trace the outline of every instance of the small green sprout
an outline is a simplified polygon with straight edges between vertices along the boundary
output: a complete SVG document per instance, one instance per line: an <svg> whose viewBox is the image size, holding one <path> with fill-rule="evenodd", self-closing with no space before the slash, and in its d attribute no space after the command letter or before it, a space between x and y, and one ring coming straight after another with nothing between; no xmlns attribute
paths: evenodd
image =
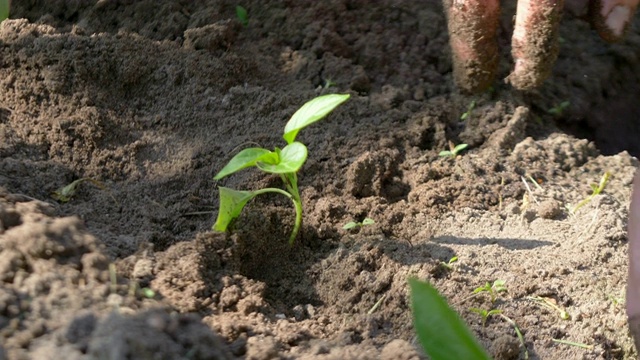
<svg viewBox="0 0 640 360"><path fill-rule="evenodd" d="M453 142L449 141L449 149L451 150L445 150L440 152L439 155L441 157L447 157L456 158L460 152L468 147L468 144L463 144L455 145Z"/></svg>
<svg viewBox="0 0 640 360"><path fill-rule="evenodd" d="M457 256L453 256L448 262L441 261L440 264L440 265L449 270L452 270L453 268L453 263L457 262L458 261L458 257Z"/></svg>
<svg viewBox="0 0 640 360"><path fill-rule="evenodd" d="M156 294L155 291L150 288L146 287L142 288L140 290L141 295L145 297L150 299L154 298Z"/></svg>
<svg viewBox="0 0 640 360"><path fill-rule="evenodd" d="M528 297L526 298L535 302L541 306L551 310L559 313L561 319L565 320L569 320L571 317L569 313L565 310L559 307L554 299L543 297Z"/></svg>
<svg viewBox="0 0 640 360"><path fill-rule="evenodd" d="M592 194L587 197L580 202L576 206L567 205L567 208L570 214L573 215L582 207L590 202L593 198L602 193L611 176L611 175L608 171L603 174L598 184L590 184L592 190Z"/></svg>
<svg viewBox="0 0 640 360"><path fill-rule="evenodd" d="M461 115L460 120L464 121L465 120L470 116L472 111L475 107L476 106L476 102L477 101L473 100L468 107L467 111Z"/></svg>
<svg viewBox="0 0 640 360"><path fill-rule="evenodd" d="M343 228L345 230L350 230L356 228L356 227L361 228L365 226L374 224L376 222L372 219L370 218L366 218L361 222L356 222L352 221L344 225Z"/></svg>
<svg viewBox="0 0 640 360"><path fill-rule="evenodd" d="M60 202L65 203L71 200L71 199L75 194L79 185L84 182L90 182L99 188L103 190L107 187L99 181L89 178L82 178L76 180L69 184L63 187L58 189L51 194L52 198Z"/></svg>
<svg viewBox="0 0 640 360"><path fill-rule="evenodd" d="M324 89L328 89L328 88L337 86L336 82L328 78L323 80L324 84L323 87Z"/></svg>
<svg viewBox="0 0 640 360"><path fill-rule="evenodd" d="M447 303L434 287L427 283L410 277L409 282L414 326L419 340L430 359L435 360L465 359L488 360L489 356L460 317Z"/></svg>
<svg viewBox="0 0 640 360"><path fill-rule="evenodd" d="M497 297L498 293L502 292L507 291L504 280L495 280L492 285L488 282L484 285L474 289L473 294L476 295L481 293L486 292L490 295L491 302L494 303Z"/></svg>
<svg viewBox="0 0 640 360"><path fill-rule="evenodd" d="M553 342L563 344L577 347L589 350L591 350L595 347L593 345L583 344L585 343L580 343L564 340L552 338L552 340Z"/></svg>
<svg viewBox="0 0 640 360"><path fill-rule="evenodd" d="M473 308L469 308L470 311L475 313L481 316L482 320L482 327L484 328L486 324L487 319L491 316L493 315L497 315L502 313L502 311L498 309L486 310L487 309Z"/></svg>
<svg viewBox="0 0 640 360"><path fill-rule="evenodd" d="M506 321L513 327L520 342L520 346L524 349L524 359L529 359L529 354L522 333L517 325L517 323L509 317L501 313L497 315L501 317Z"/></svg>
<svg viewBox="0 0 640 360"><path fill-rule="evenodd" d="M273 152L262 148L248 148L241 151L232 158L226 166L213 179L219 180L240 170L254 166L266 173L277 174L281 177L286 189L274 188L268 188L252 191L239 191L224 187L219 187L220 196L220 202L217 220L213 226L213 230L222 232L226 231L231 223L238 217L246 204L257 195L268 193L279 193L291 199L295 208L296 216L294 226L289 241L292 245L302 225L302 204L298 187L297 173L307 159L308 150L304 144L294 140L300 130L320 120L349 98L348 94L330 94L317 97L304 104L300 109L295 112L285 127L283 137L288 144L282 149L276 147Z"/></svg>
<svg viewBox="0 0 640 360"><path fill-rule="evenodd" d="M237 4L236 9L236 15L239 22L244 26L248 26L249 21L248 18L248 14L247 10L243 7Z"/></svg>
<svg viewBox="0 0 640 360"><path fill-rule="evenodd" d="M561 116L564 111L565 110L570 106L570 102L568 101L564 101L559 104L553 107L547 111L548 113L557 117Z"/></svg>

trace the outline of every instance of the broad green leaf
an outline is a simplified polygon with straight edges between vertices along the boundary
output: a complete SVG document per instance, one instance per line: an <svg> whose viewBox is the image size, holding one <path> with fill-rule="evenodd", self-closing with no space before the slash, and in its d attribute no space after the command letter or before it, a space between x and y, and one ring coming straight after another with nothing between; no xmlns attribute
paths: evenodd
<svg viewBox="0 0 640 360"><path fill-rule="evenodd" d="M239 216L246 203L259 194L258 192L246 191L239 191L224 187L219 187L220 204L218 216L216 222L213 227L213 230L222 232L226 231L230 223Z"/></svg>
<svg viewBox="0 0 640 360"><path fill-rule="evenodd" d="M450 308L446 302L430 284L411 278L409 282L411 290L411 299L413 312L414 324L419 340L428 356L433 360L463 359L468 360L490 360L489 356L479 344L471 332L455 311Z"/></svg>
<svg viewBox="0 0 640 360"><path fill-rule="evenodd" d="M371 225L375 223L376 222L372 219L370 218L366 218L362 221L362 225Z"/></svg>
<svg viewBox="0 0 640 360"><path fill-rule="evenodd" d="M0 0L0 22L1 22L7 18L9 17L10 5L10 1L8 0Z"/></svg>
<svg viewBox="0 0 640 360"><path fill-rule="evenodd" d="M453 152L456 153L457 153L467 148L468 146L468 144L460 144L456 146L455 147Z"/></svg>
<svg viewBox="0 0 640 360"><path fill-rule="evenodd" d="M279 174L290 173L294 173L298 171L304 163L306 161L308 152L306 146L299 142L294 142L284 147L280 152L280 162L276 164L271 164L259 161L257 162L256 166L260 169L266 172Z"/></svg>
<svg viewBox="0 0 640 360"><path fill-rule="evenodd" d="M351 96L348 94L330 94L317 97L304 104L299 110L297 110L286 125L284 131L284 138L289 145L294 142L298 132L303 128L323 118L338 106L347 100Z"/></svg>
<svg viewBox="0 0 640 360"><path fill-rule="evenodd" d="M248 26L248 14L247 10L243 7L239 5L237 5L236 8L236 14L238 19L243 26Z"/></svg>
<svg viewBox="0 0 640 360"><path fill-rule="evenodd" d="M357 223L352 221L353 222L349 222L343 226L344 231L345 230L349 230L354 228L359 225Z"/></svg>
<svg viewBox="0 0 640 360"><path fill-rule="evenodd" d="M231 174L248 167L255 166L257 161L271 153L270 151L262 148L248 148L241 151L232 158L229 162L214 178L216 180L220 179Z"/></svg>

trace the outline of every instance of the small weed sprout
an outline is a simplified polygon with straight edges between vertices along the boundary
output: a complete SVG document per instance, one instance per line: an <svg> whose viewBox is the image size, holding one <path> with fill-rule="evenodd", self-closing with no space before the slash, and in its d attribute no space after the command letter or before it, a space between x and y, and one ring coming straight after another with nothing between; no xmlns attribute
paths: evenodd
<svg viewBox="0 0 640 360"><path fill-rule="evenodd" d="M440 264L440 265L448 270L452 270L453 268L453 264L458 261L458 257L457 256L453 256L448 262L441 261Z"/></svg>
<svg viewBox="0 0 640 360"><path fill-rule="evenodd" d="M591 350L595 347L592 345L590 345L582 343L575 342L564 340L552 338L551 340L556 343L572 346L581 348L589 350Z"/></svg>
<svg viewBox="0 0 640 360"><path fill-rule="evenodd" d="M543 297L528 297L526 298L535 302L541 306L546 308L550 310L558 312L561 319L566 320L572 319L571 318L570 314L565 310L559 307L554 299Z"/></svg>
<svg viewBox="0 0 640 360"><path fill-rule="evenodd" d="M482 325L483 329L486 325L486 322L489 317L493 315L497 315L502 313L502 311L498 309L486 310L487 309L473 308L469 308L469 311L473 312L481 316L482 320Z"/></svg>
<svg viewBox="0 0 640 360"><path fill-rule="evenodd" d="M372 219L370 218L366 218L361 222L356 222L352 221L347 223L343 227L344 230L350 230L356 228L361 228L365 226L374 224L376 222Z"/></svg>
<svg viewBox="0 0 640 360"><path fill-rule="evenodd" d="M462 114L460 118L460 120L464 121L465 120L470 116L472 111L475 107L476 106L476 102L477 101L473 100L468 107L467 111Z"/></svg>
<svg viewBox="0 0 640 360"><path fill-rule="evenodd" d="M248 17L248 13L246 9L242 6L238 5L236 7L236 15L239 22L245 27L247 27L249 22Z"/></svg>
<svg viewBox="0 0 640 360"><path fill-rule="evenodd" d="M602 193L611 176L611 175L608 171L603 174L598 184L590 184L593 193L581 201L575 206L567 205L567 209L571 215L575 215L578 210L582 207L590 202L593 198Z"/></svg>
<svg viewBox="0 0 640 360"><path fill-rule="evenodd" d="M213 179L219 180L240 170L251 167L256 167L265 173L278 174L284 183L286 190L278 188L268 188L252 191L239 191L224 187L219 187L220 201L218 216L212 230L223 232L226 231L230 225L240 214L245 205L257 195L268 193L279 193L291 199L295 208L296 217L293 229L289 241L292 245L302 225L302 204L298 187L297 173L307 159L308 151L304 144L294 140L300 130L320 120L349 98L348 94L330 94L317 97L304 104L291 118L285 127L283 137L288 144L282 149L276 147L273 152L262 148L248 148L241 151L232 158L226 166Z"/></svg>
<svg viewBox="0 0 640 360"><path fill-rule="evenodd" d="M506 321L513 327L520 342L520 346L524 349L524 359L529 359L529 354L525 344L524 337L518 326L516 322L509 317L501 313L497 314L501 317Z"/></svg>
<svg viewBox="0 0 640 360"><path fill-rule="evenodd" d="M449 141L449 150L445 150L440 152L439 155L441 157L447 157L456 158L460 152L468 147L468 144L461 144L455 145L453 142Z"/></svg>
<svg viewBox="0 0 640 360"><path fill-rule="evenodd" d="M559 104L551 108L547 111L548 113L557 117L558 117L562 116L563 112L570 106L570 102L568 101L564 101Z"/></svg>
<svg viewBox="0 0 640 360"><path fill-rule="evenodd" d="M502 280L495 280L492 284L488 282L484 285L477 288L473 290L472 294L461 300L457 304L463 303L468 300L476 297L484 293L488 293L490 297L491 303L494 303L499 293L507 291L507 289L505 285L506 281Z"/></svg>
<svg viewBox="0 0 640 360"><path fill-rule="evenodd" d="M82 178L76 180L69 184L63 187L58 189L51 194L52 198L60 202L65 203L71 200L71 198L75 195L79 185L84 182L89 182L93 184L100 189L103 190L107 187L101 182L90 178Z"/></svg>
<svg viewBox="0 0 640 360"><path fill-rule="evenodd" d="M475 289L472 294L480 294L485 292L490 295L491 303L494 303L497 298L498 293L502 292L507 291L504 280L495 280L492 285L488 282L484 285Z"/></svg>

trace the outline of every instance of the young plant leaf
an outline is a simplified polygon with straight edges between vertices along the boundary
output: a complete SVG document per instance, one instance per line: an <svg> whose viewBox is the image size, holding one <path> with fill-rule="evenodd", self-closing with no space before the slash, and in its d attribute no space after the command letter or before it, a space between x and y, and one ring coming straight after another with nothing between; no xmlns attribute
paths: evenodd
<svg viewBox="0 0 640 360"><path fill-rule="evenodd" d="M10 1L8 0L0 0L0 22L1 22L7 18L9 17L10 5Z"/></svg>
<svg viewBox="0 0 640 360"><path fill-rule="evenodd" d="M411 278L409 282L411 290L411 300L413 312L414 324L418 337L427 355L433 360L465 359L470 360L490 360L489 356L479 344L471 332L455 311L450 308L446 302L430 284Z"/></svg>
<svg viewBox="0 0 640 360"><path fill-rule="evenodd" d="M248 14L247 10L243 7L237 4L236 9L236 15L240 23L244 26L248 26Z"/></svg>
<svg viewBox="0 0 640 360"><path fill-rule="evenodd" d="M219 193L220 201L218 217L213 227L213 230L222 232L226 231L230 223L239 216L246 203L259 194L259 192L247 191L239 191L224 187L219 187Z"/></svg>
<svg viewBox="0 0 640 360"><path fill-rule="evenodd" d="M306 146L299 142L293 142L282 149L279 153L279 162L275 164L259 161L256 164L257 167L265 172L281 174L290 173L294 173L298 171L307 159L308 152Z"/></svg>
<svg viewBox="0 0 640 360"><path fill-rule="evenodd" d="M345 230L350 230L358 226L358 223L351 221L344 225L343 228Z"/></svg>
<svg viewBox="0 0 640 360"><path fill-rule="evenodd" d="M283 138L290 144L294 142L299 131L303 128L325 117L338 106L347 100L351 96L348 94L330 94L321 96L315 98L306 103L298 110L294 114L285 126Z"/></svg>
<svg viewBox="0 0 640 360"><path fill-rule="evenodd" d="M214 179L218 180L222 178L238 171L245 168L255 166L257 161L262 160L265 156L269 156L272 152L268 150L261 148L248 148L241 151L232 158L226 166L215 175Z"/></svg>
<svg viewBox="0 0 640 360"><path fill-rule="evenodd" d="M362 222L362 224L363 226L370 225L374 224L375 222L373 219L369 218L365 218Z"/></svg>

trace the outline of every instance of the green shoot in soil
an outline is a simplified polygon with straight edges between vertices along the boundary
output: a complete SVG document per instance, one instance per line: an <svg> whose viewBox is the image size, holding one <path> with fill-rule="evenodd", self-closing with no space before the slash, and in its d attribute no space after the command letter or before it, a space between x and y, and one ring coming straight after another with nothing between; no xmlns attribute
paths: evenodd
<svg viewBox="0 0 640 360"><path fill-rule="evenodd" d="M343 228L345 230L349 230L353 229L357 227L361 228L365 226L374 224L376 222L372 219L370 218L366 218L361 222L356 222L352 221L344 225Z"/></svg>
<svg viewBox="0 0 640 360"><path fill-rule="evenodd" d="M592 194L587 197L580 202L576 205L572 207L572 206L568 205L567 208L572 216L582 207L587 204L595 197L603 191L611 176L611 175L608 171L603 174L598 184L590 184L592 190Z"/></svg>
<svg viewBox="0 0 640 360"><path fill-rule="evenodd" d="M485 292L487 292L490 296L491 302L494 303L497 297L498 293L502 292L507 291L504 280L495 280L492 285L488 282L484 285L475 289L472 294L476 295Z"/></svg>
<svg viewBox="0 0 640 360"><path fill-rule="evenodd" d="M289 241L292 245L302 225L302 204L298 188L297 173L307 159L308 149L303 143L294 140L300 130L320 120L349 98L348 94L330 94L317 97L304 104L291 118L285 127L283 137L288 144L282 149L276 147L273 152L262 148L248 148L241 151L232 158L226 166L213 179L219 180L240 170L254 166L266 173L277 174L281 177L286 189L268 188L252 191L239 191L224 187L219 187L220 195L220 202L218 216L216 222L213 226L213 230L222 232L227 231L228 227L240 214L245 205L257 195L268 193L279 193L291 199L294 205L296 214L295 223Z"/></svg>
<svg viewBox="0 0 640 360"><path fill-rule="evenodd" d="M559 104L555 106L547 111L548 113L557 117L561 116L565 109L569 107L570 103L569 101L564 101Z"/></svg>
<svg viewBox="0 0 640 360"><path fill-rule="evenodd" d="M565 320L569 320L571 317L569 313L565 310L560 308L556 303L556 301L550 298L542 297L527 297L527 299L534 301L541 306L551 310L559 313L561 319Z"/></svg>
<svg viewBox="0 0 640 360"><path fill-rule="evenodd" d="M468 147L468 144L464 144L454 145L454 143L450 141L449 142L449 148L450 150L441 151L439 154L440 157L449 157L454 158L458 156L459 152L460 152Z"/></svg>
<svg viewBox="0 0 640 360"><path fill-rule="evenodd" d="M71 199L75 194L79 185L84 182L90 182L99 188L103 190L105 189L105 185L99 181L89 178L82 178L76 180L69 184L53 192L52 197L56 200L60 202L65 203L71 200Z"/></svg>
<svg viewBox="0 0 640 360"><path fill-rule="evenodd" d="M419 340L428 356L433 360L465 359L472 360L485 360L491 358L480 345L469 329L456 312L451 309L443 297L428 283L412 278L409 281L411 292L411 300L414 324Z"/></svg>
<svg viewBox="0 0 640 360"><path fill-rule="evenodd" d="M248 18L248 14L247 10L243 7L237 4L236 9L236 15L239 22L244 26L248 26L248 22L249 22Z"/></svg>
<svg viewBox="0 0 640 360"><path fill-rule="evenodd" d="M529 354L522 333L514 320L513 320L507 316L501 313L497 315L501 317L506 321L513 327L520 342L521 347L524 349L524 359L529 359Z"/></svg>
<svg viewBox="0 0 640 360"><path fill-rule="evenodd" d="M502 313L502 311L498 309L486 310L487 309L473 308L469 308L469 311L476 313L481 316L482 320L482 327L485 327L487 319L491 316L493 315L497 315Z"/></svg>
<svg viewBox="0 0 640 360"><path fill-rule="evenodd" d="M588 345L583 343L579 343L570 341L552 338L552 342L568 345L583 348L588 350L592 350L594 347L593 345Z"/></svg>
<svg viewBox="0 0 640 360"><path fill-rule="evenodd" d="M449 270L452 270L453 268L453 263L454 263L459 260L457 256L453 256L448 262L441 261L440 265Z"/></svg>
<svg viewBox="0 0 640 360"><path fill-rule="evenodd" d="M464 121L465 120L470 116L472 111L475 108L476 104L476 100L472 101L468 107L467 111L461 115L460 120Z"/></svg>

